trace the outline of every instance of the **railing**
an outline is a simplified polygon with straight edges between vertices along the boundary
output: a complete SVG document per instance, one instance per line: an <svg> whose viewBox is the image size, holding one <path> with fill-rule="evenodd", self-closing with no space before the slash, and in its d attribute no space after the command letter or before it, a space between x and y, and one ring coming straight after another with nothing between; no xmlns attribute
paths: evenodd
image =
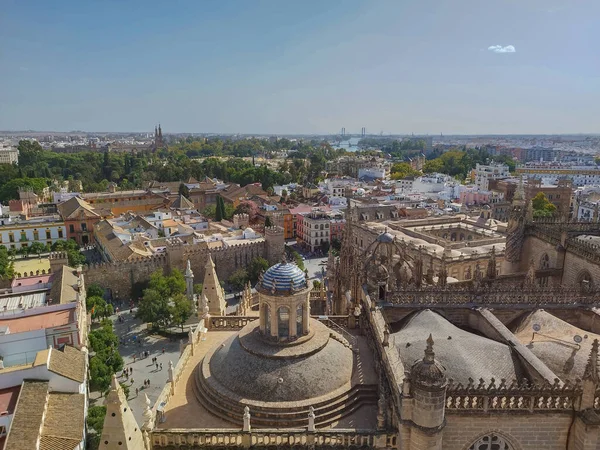
<svg viewBox="0 0 600 450"><path fill-rule="evenodd" d="M518 410L531 412L536 411L572 411L581 394L581 386L579 382L572 384L568 382L562 385L557 380L553 386L548 383L540 385L529 385L525 383L519 384L515 381L508 386L504 379L497 387L493 378L487 386L481 379L478 386L473 384L471 379L467 386L450 382L447 390L446 401L446 409L450 412L458 410L476 410L484 412Z"/></svg>
<svg viewBox="0 0 600 450"><path fill-rule="evenodd" d="M471 287L459 288L451 285L444 288L438 287L409 288L400 292L396 292L389 296L386 302L392 305L418 306L422 307L439 305L464 307L470 305L501 307L505 305L510 306L535 307L550 307L554 306L567 307L596 306L600 301L600 292L593 292L587 293L575 288L562 288L558 287L548 288L531 286L523 287L511 287L504 285L495 287L491 285L481 289Z"/></svg>
<svg viewBox="0 0 600 450"><path fill-rule="evenodd" d="M255 431L247 432L237 429L193 429L189 430L177 429L155 429L152 433L152 444L154 449L161 448L169 448L173 446L187 446L233 448L245 448L270 446L282 448L298 445L346 448L350 446L386 448L395 448L397 439L396 432L380 432L373 430L340 429L310 432L304 429L260 429Z"/></svg>
<svg viewBox="0 0 600 450"><path fill-rule="evenodd" d="M211 330L238 330L242 328L250 322L259 319L255 316L216 316L214 317L210 317L208 326L207 328Z"/></svg>
<svg viewBox="0 0 600 450"><path fill-rule="evenodd" d="M356 348L357 340L355 336L348 332L345 328L348 328L348 316L311 316L316 319L317 319L322 323L326 325L333 330L337 332L343 336L353 348Z"/></svg>

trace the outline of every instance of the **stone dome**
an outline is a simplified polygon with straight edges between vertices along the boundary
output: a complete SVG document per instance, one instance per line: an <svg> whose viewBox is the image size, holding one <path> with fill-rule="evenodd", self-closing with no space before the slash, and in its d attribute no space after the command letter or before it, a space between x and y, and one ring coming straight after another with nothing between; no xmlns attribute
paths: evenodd
<svg viewBox="0 0 600 450"><path fill-rule="evenodd" d="M427 347L425 351L425 355L423 359L416 362L411 369L411 382L416 386L427 388L444 388L447 383L447 379L445 375L445 368L440 363L435 360L435 355L433 351L433 339L430 333L428 340L427 341Z"/></svg>
<svg viewBox="0 0 600 450"><path fill-rule="evenodd" d="M377 241L381 243L391 243L394 241L394 237L391 233L387 232L383 232L385 233L381 233L377 238Z"/></svg>
<svg viewBox="0 0 600 450"><path fill-rule="evenodd" d="M270 267L263 275L257 287L259 287L266 291L287 292L291 290L299 290L306 289L308 286L305 274L297 265L292 263L282 262Z"/></svg>
<svg viewBox="0 0 600 450"><path fill-rule="evenodd" d="M210 374L207 378L215 388L230 398L238 400L268 402L290 402L307 401L328 395L342 389L348 389L352 375L353 363L353 352L335 339L330 339L331 330L312 318L315 336L292 347L286 348L265 342L261 338L256 329L256 323L250 324L238 335L233 336L216 348L210 359L204 363Z"/></svg>

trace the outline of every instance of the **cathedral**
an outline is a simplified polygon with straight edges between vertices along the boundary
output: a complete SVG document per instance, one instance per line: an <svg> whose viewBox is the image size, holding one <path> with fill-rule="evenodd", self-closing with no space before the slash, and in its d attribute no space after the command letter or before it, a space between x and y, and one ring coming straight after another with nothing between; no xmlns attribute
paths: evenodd
<svg viewBox="0 0 600 450"><path fill-rule="evenodd" d="M224 300L216 277L205 286L198 310L198 325L190 330L188 342L177 365L169 367L169 380L158 400L145 411L143 425L122 413L127 403L116 384L108 398L122 420L112 415L99 448L156 449L254 448L259 449L314 448L371 448L413 450L600 450L600 375L598 365L600 330L600 231L597 224L533 218L531 203L518 187L507 224L490 224L485 217L435 225L401 226L394 220L363 226L349 216L339 255L329 255L324 315L311 314L311 306L320 296L297 265L284 260L264 271L254 290L245 288L238 315L224 315Z"/></svg>

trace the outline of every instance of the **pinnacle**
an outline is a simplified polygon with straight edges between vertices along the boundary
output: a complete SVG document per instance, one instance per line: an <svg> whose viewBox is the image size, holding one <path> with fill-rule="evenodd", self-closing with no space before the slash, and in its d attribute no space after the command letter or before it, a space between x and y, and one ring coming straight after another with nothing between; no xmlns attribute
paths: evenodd
<svg viewBox="0 0 600 450"><path fill-rule="evenodd" d="M598 339L595 339L592 344L586 367L584 372L583 379L591 380L598 383L598 353L599 343Z"/></svg>

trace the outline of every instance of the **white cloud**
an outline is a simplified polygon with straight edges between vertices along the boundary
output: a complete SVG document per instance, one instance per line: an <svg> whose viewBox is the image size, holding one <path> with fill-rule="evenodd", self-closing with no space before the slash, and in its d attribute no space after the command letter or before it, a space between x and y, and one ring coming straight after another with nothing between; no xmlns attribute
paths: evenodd
<svg viewBox="0 0 600 450"><path fill-rule="evenodd" d="M494 45L489 47L488 46L488 50L493 52L496 53L512 53L516 52L515 46L511 45L504 46L498 45Z"/></svg>

